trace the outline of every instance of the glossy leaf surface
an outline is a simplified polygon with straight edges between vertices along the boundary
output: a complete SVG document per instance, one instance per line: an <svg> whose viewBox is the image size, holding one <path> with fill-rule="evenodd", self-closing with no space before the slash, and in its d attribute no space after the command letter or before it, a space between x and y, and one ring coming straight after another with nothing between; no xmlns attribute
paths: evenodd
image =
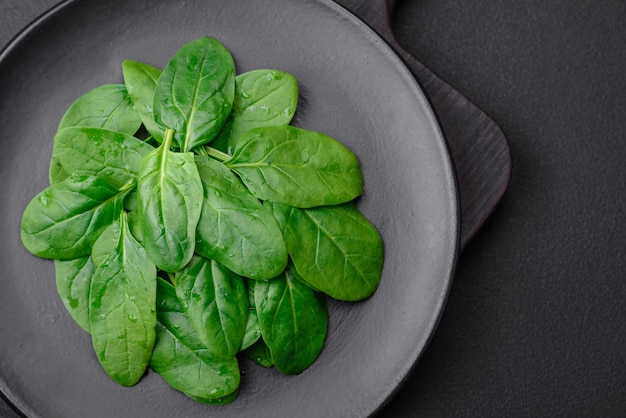
<svg viewBox="0 0 626 418"><path fill-rule="evenodd" d="M77 99L66 111L58 127L58 131L72 127L92 127L103 128L132 135L136 133L141 124L141 120L133 105L125 86L121 84L107 84L95 88ZM56 158L56 151L53 149L49 172L50 183L54 185L70 175Z"/></svg>
<svg viewBox="0 0 626 418"><path fill-rule="evenodd" d="M176 292L189 320L196 332L200 341L213 353L222 357L234 356L240 349L246 327L248 315L248 298L246 285L241 277L235 274L219 263L199 256L194 256L188 265L181 271L176 274Z"/></svg>
<svg viewBox="0 0 626 418"><path fill-rule="evenodd" d="M271 212L266 208L242 185L240 180L223 164L210 158L196 157L196 162L203 186L204 196L201 215L198 223L197 234L196 252L204 257L216 260L238 274L247 277L259 279L267 279L277 276L287 264L287 250L278 225Z"/></svg>
<svg viewBox="0 0 626 418"><path fill-rule="evenodd" d="M181 47L164 69L157 83L154 100L154 116L158 124L175 131L174 142L184 153L199 145L208 143L216 137L230 113L234 97L235 83L235 70L234 63L229 51L215 38L203 37Z"/></svg>
<svg viewBox="0 0 626 418"><path fill-rule="evenodd" d="M336 299L350 301L365 299L373 294L380 282L383 264L383 246L381 237L375 228L361 213L352 202L341 205L303 209L274 204L271 207L283 230L289 252L299 276L312 287Z"/></svg>
<svg viewBox="0 0 626 418"><path fill-rule="evenodd" d="M130 230L133 236L139 242L143 245L143 237L139 220L138 213L137 211L132 211L127 213L127 217Z"/></svg>
<svg viewBox="0 0 626 418"><path fill-rule="evenodd" d="M230 128L227 132L227 152L232 153L238 137L248 130L259 127L270 126L284 126L290 123L295 113L298 102L298 82L291 74L277 70L254 70L237 75L235 82L235 93L233 106L230 116Z"/></svg>
<svg viewBox="0 0 626 418"><path fill-rule="evenodd" d="M260 338L253 344L242 351L242 354L262 367L269 368L274 366L270 350L266 343Z"/></svg>
<svg viewBox="0 0 626 418"><path fill-rule="evenodd" d="M237 173L250 191L260 199L300 207L308 207L337 204L352 200L362 193L363 181L359 163L355 155L346 147L336 140L322 133L305 130L291 126L254 128L239 138L232 157L225 165Z"/></svg>
<svg viewBox="0 0 626 418"><path fill-rule="evenodd" d="M264 281L254 281L254 295L256 309L263 339L270 350L273 362L277 369L286 374L297 374L309 367L318 356L323 346L327 330L328 318L325 296L313 290L305 284L295 278L291 269L287 268L282 275L272 280Z"/></svg>
<svg viewBox="0 0 626 418"><path fill-rule="evenodd" d="M71 260L54 260L55 274L57 291L62 302L70 315L79 326L84 330L89 333L91 332L89 318L89 291L92 277L96 269L96 267L90 256L83 257Z"/></svg>
<svg viewBox="0 0 626 418"><path fill-rule="evenodd" d="M167 134L161 146L143 158L141 165L137 188L138 215L144 245L149 256L159 269L171 272L180 271L189 261L194 253L196 228L202 207L203 190L193 154L173 152L169 149L171 136Z"/></svg>
<svg viewBox="0 0 626 418"><path fill-rule="evenodd" d="M120 232L120 223L116 220L103 231L93 245L91 255L92 261L96 267L104 263L108 258L112 252L114 252L118 244ZM127 222L130 229L130 223L127 216Z"/></svg>
<svg viewBox="0 0 626 418"><path fill-rule="evenodd" d="M56 259L72 259L88 256L91 252L91 247L102 231L118 218L123 206L123 200L129 190L119 190L100 178L92 176L72 176L62 182L45 189L31 200L24 212L21 224L21 238L24 245L31 253L43 258Z"/></svg>
<svg viewBox="0 0 626 418"><path fill-rule="evenodd" d="M131 182L136 182L142 158L153 150L153 147L130 135L101 128L79 127L73 127L60 130L55 137L55 143L52 156L52 160L63 168L62 172L58 172L51 180L53 184L63 180L65 175L83 174L97 176L120 188Z"/></svg>
<svg viewBox="0 0 626 418"><path fill-rule="evenodd" d="M234 399L237 393L240 381L240 372L238 363L235 357L222 358L214 355L202 344L184 312L184 308L179 301L174 287L169 283L161 279L157 279L157 314L156 341L150 363L150 367L159 374L174 388L199 401L209 403L225 403Z"/></svg>
<svg viewBox="0 0 626 418"><path fill-rule="evenodd" d="M142 377L150 359L155 340L156 314L155 308L156 300L156 269L143 248L131 235L127 224L125 211L121 213L117 247L105 261L98 266L91 280L90 295L90 320L93 345L99 361L106 373L116 382L125 386L134 385Z"/></svg>
<svg viewBox="0 0 626 418"><path fill-rule="evenodd" d="M254 297L254 284L253 280L246 280L246 286L248 297L248 316L244 334L240 349L240 350L244 350L255 344L261 337L261 332L256 311Z"/></svg>
<svg viewBox="0 0 626 418"><path fill-rule="evenodd" d="M164 128L155 121L153 108L154 98L157 82L162 72L161 70L148 64L137 61L129 60L125 60L122 67L125 84L131 99L147 131L160 143L164 135Z"/></svg>
<svg viewBox="0 0 626 418"><path fill-rule="evenodd" d="M107 84L95 88L79 98L68 108L61 121L58 128L60 130L69 127L83 126L84 127L100 127L132 135L137 131L141 124L141 120L131 100L125 85L121 84Z"/></svg>

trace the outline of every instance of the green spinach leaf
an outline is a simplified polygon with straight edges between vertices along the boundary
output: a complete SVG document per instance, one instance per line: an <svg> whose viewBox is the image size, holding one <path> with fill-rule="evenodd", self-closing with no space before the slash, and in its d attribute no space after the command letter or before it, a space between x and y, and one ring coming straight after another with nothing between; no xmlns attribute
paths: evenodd
<svg viewBox="0 0 626 418"><path fill-rule="evenodd" d="M141 230L141 226L139 221L138 212L136 211L127 212L128 223L132 234L135 239L143 245L143 236Z"/></svg>
<svg viewBox="0 0 626 418"><path fill-rule="evenodd" d="M226 120L222 128L214 140L211 142L210 147L219 151L229 158L232 153L232 149L230 149L228 144L232 127L233 122L232 117L232 112ZM228 158L223 158L219 161L223 161Z"/></svg>
<svg viewBox="0 0 626 418"><path fill-rule="evenodd" d="M299 276L310 286L336 299L350 301L365 299L373 294L381 279L383 264L383 246L381 237L374 226L363 216L353 202L341 205L301 209L275 204L270 205L282 228L289 252Z"/></svg>
<svg viewBox="0 0 626 418"><path fill-rule="evenodd" d="M239 275L257 279L270 279L280 274L287 264L287 250L280 230L271 212L266 208L242 185L240 180L227 168L221 163L213 159L197 156L196 163L203 184L204 196L202 210L197 229L197 239L195 251L202 256L218 261Z"/></svg>
<svg viewBox="0 0 626 418"><path fill-rule="evenodd" d="M228 357L233 356L239 351L246 327L248 314L248 299L246 286L242 278L229 270L218 262L198 256L194 256L188 265L175 275L176 287L176 292L189 320L196 332L200 341L213 353L222 357Z"/></svg>
<svg viewBox="0 0 626 418"><path fill-rule="evenodd" d="M137 199L136 188L133 188L128 194L125 199L124 203L124 207L127 211L128 212L132 212L137 210Z"/></svg>
<svg viewBox="0 0 626 418"><path fill-rule="evenodd" d="M56 164L64 168L50 179L52 184L62 181L65 176L80 174L98 176L119 188L131 182L135 182L138 174L142 158L155 149L152 146L130 135L101 128L81 127L70 127L59 131L56 135L52 158Z"/></svg>
<svg viewBox="0 0 626 418"><path fill-rule="evenodd" d="M158 277L157 282L157 314L156 341L150 363L150 367L159 374L174 388L199 401L209 403L226 403L233 400L237 395L240 382L240 372L237 359L233 356L225 358L214 355L202 344L184 312L184 308L178 300L174 286Z"/></svg>
<svg viewBox="0 0 626 418"><path fill-rule="evenodd" d="M290 123L295 113L298 102L298 87L297 80L290 74L283 71L269 70L255 70L243 73L237 76L235 80L235 93L232 111L229 118L229 128L223 130L212 146L216 147L215 142L221 141L227 143L225 151L231 155L238 137L248 130L259 127L268 126L282 126Z"/></svg>
<svg viewBox="0 0 626 418"><path fill-rule="evenodd" d="M237 173L250 191L260 199L304 208L325 205L333 205L349 201L362 194L363 180L359 163L355 155L338 141L324 134L289 126L256 128L248 131L238 139L232 158L224 162L228 167Z"/></svg>
<svg viewBox="0 0 626 418"><path fill-rule="evenodd" d="M144 157L141 164L137 188L137 196L138 214L142 237L147 253L159 269L169 272L175 272L183 268L193 256L195 246L196 228L201 213L203 198L203 188L194 159L193 154L169 151L173 132L168 130L160 147Z"/></svg>
<svg viewBox="0 0 626 418"><path fill-rule="evenodd" d="M309 367L315 360L321 352L326 335L328 322L328 315L325 296L316 292L300 281L295 278L292 268L287 268L282 275L272 280L254 282L254 295L256 308L263 339L269 348L274 365L280 371L286 374L297 374Z"/></svg>
<svg viewBox="0 0 626 418"><path fill-rule="evenodd" d="M150 134L158 143L162 142L164 135L164 128L155 121L153 108L155 92L158 80L162 72L161 70L145 63L129 60L123 61L123 74L126 87L133 103L146 129Z"/></svg>
<svg viewBox="0 0 626 418"><path fill-rule="evenodd" d="M119 234L116 248L103 263L98 266L92 278L90 288L90 307L89 314L93 346L99 361L105 371L113 380L122 385L129 386L136 384L144 374L150 360L155 340L156 314L156 269L143 248L131 235L127 224L126 213L122 210L119 222Z"/></svg>
<svg viewBox="0 0 626 418"><path fill-rule="evenodd" d="M96 127L103 128L132 135L136 133L141 124L141 120L133 105L125 86L121 84L107 84L93 89L76 100L66 111L58 127L58 131L71 127ZM50 183L54 184L60 182L70 174L65 172L63 165L56 158L55 145L53 149L49 172Z"/></svg>
<svg viewBox="0 0 626 418"><path fill-rule="evenodd" d="M117 189L104 180L93 176L72 176L60 183L48 187L31 200L24 212L21 224L21 240L26 249L36 256L51 259L74 259L89 255L93 244L103 230L118 218L123 206L123 201L129 189Z"/></svg>
<svg viewBox="0 0 626 418"><path fill-rule="evenodd" d="M90 256L83 257L71 260L54 260L55 273L57 290L60 298L69 314L80 327L88 333L90 333L89 310L89 291L92 277L95 272L96 268L95 264Z"/></svg>
<svg viewBox="0 0 626 418"><path fill-rule="evenodd" d="M231 110L234 98L235 80L235 70L234 63L229 51L216 38L204 37L186 44L178 51L164 69L157 83L154 100L154 115L157 123L176 132L174 142L182 152L186 152L199 145L206 144L215 138L221 129Z"/></svg>
<svg viewBox="0 0 626 418"><path fill-rule="evenodd" d="M68 108L61 121L58 128L60 130L69 127L81 126L86 127L100 127L132 135L137 132L141 124L141 120L131 100L125 85L121 84L107 84L95 88L82 96L78 99Z"/></svg>
<svg viewBox="0 0 626 418"><path fill-rule="evenodd" d="M244 334L240 349L242 351L248 348L257 342L261 337L261 332L256 311L254 299L254 287L253 280L246 279L246 287L248 298L248 316Z"/></svg>
<svg viewBox="0 0 626 418"><path fill-rule="evenodd" d="M259 338L256 342L242 351L242 354L259 365L266 368L270 368L274 366L270 350L269 348L262 338Z"/></svg>
<svg viewBox="0 0 626 418"><path fill-rule="evenodd" d="M104 263L116 248L118 244L120 233L120 224L118 220L116 220L101 233L97 240L93 243L91 256L93 264L97 267ZM127 221L130 229L130 223L127 216Z"/></svg>

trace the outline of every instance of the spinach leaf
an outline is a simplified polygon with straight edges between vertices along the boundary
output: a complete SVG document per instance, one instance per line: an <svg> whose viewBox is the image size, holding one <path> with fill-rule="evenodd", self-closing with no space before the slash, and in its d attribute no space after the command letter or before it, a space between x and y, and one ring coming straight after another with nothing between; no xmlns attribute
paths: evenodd
<svg viewBox="0 0 626 418"><path fill-rule="evenodd" d="M298 102L298 87L297 80L290 74L283 71L265 69L246 72L239 75L235 78L235 93L233 107L230 116L230 124L229 129L223 131L216 141L227 141L225 152L232 154L238 137L248 130L259 127L268 126L282 126L290 123L295 113Z"/></svg>
<svg viewBox="0 0 626 418"><path fill-rule="evenodd" d="M231 113L225 122L222 128L214 140L211 142L210 147L219 151L229 158L232 154L232 150L228 144L232 127L233 122L232 115L232 110ZM228 158L223 158L219 161L223 161Z"/></svg>
<svg viewBox="0 0 626 418"><path fill-rule="evenodd" d="M94 243L92 247L92 251L91 255L92 261L96 267L101 265L107 260L109 256L116 248L118 244L120 232L120 224L118 220L115 220L112 224L105 229ZM130 229L130 222L127 215L127 220Z"/></svg>
<svg viewBox="0 0 626 418"><path fill-rule="evenodd" d="M120 223L116 220L108 227L103 231L93 245L92 248L91 258L95 266L101 265L115 249L117 245L118 238L120 231ZM137 212L127 212L126 216L129 229L133 237L143 246L142 242L143 242L139 225Z"/></svg>
<svg viewBox="0 0 626 418"><path fill-rule="evenodd" d="M350 202L342 205L301 209L275 204L270 205L282 228L289 252L299 276L310 286L336 299L350 301L365 299L373 294L381 279L383 263L383 248L382 239L373 225L365 218L354 204Z"/></svg>
<svg viewBox="0 0 626 418"><path fill-rule="evenodd" d="M239 393L239 387L235 391L227 395L222 396L218 398L205 398L199 397L191 396L189 397L195 400L195 401L211 405L225 405L232 402L238 397Z"/></svg>
<svg viewBox="0 0 626 418"><path fill-rule="evenodd" d="M153 108L154 98L157 82L162 72L160 69L141 62L129 60L123 61L123 74L126 87L133 103L146 129L159 144L162 140L164 135L164 128L155 121Z"/></svg>
<svg viewBox="0 0 626 418"><path fill-rule="evenodd" d="M186 152L199 145L205 144L214 139L221 129L231 110L234 97L235 81L235 70L234 63L229 51L215 38L203 37L185 45L175 54L163 71L157 83L154 99L154 115L157 123L176 132L174 142L181 151Z"/></svg>
<svg viewBox="0 0 626 418"><path fill-rule="evenodd" d="M118 240L116 248L103 263L98 266L92 278L90 288L90 309L89 314L93 345L99 361L106 373L116 382L125 386L135 385L143 375L149 363L155 340L156 314L155 310L156 298L156 269L143 248L131 235L127 223L126 214L123 210L120 215Z"/></svg>
<svg viewBox="0 0 626 418"><path fill-rule="evenodd" d="M259 340L261 336L261 332L256 311L254 299L254 289L253 280L245 279L248 299L248 312L247 321L243 338L240 349L240 351L244 350L251 346Z"/></svg>
<svg viewBox="0 0 626 418"><path fill-rule="evenodd" d="M266 368L270 368L274 366L269 348L262 338L259 338L255 343L240 352L245 356L259 365Z"/></svg>
<svg viewBox="0 0 626 418"><path fill-rule="evenodd" d="M328 322L328 315L325 296L316 292L300 281L295 278L293 270L288 267L281 276L271 280L254 282L254 295L256 308L263 339L269 348L274 365L280 371L286 374L297 374L309 367L318 356L322 349L326 335Z"/></svg>
<svg viewBox="0 0 626 418"><path fill-rule="evenodd" d="M89 309L89 292L91 279L96 269L95 264L90 256L83 257L71 260L54 260L55 273L57 290L61 300L70 315L79 326L90 334Z"/></svg>
<svg viewBox="0 0 626 418"><path fill-rule="evenodd" d="M203 196L203 188L194 159L193 154L169 151L173 132L167 129L162 145L142 159L137 187L137 209L143 240L147 253L159 269L172 272L182 269L189 261L193 255L195 244L195 233L202 206Z"/></svg>
<svg viewBox="0 0 626 418"><path fill-rule="evenodd" d="M221 163L213 159L196 156L196 164L203 184L204 196L202 210L196 231L197 239L195 250L200 255L220 262L233 271L240 275L257 279L269 279L281 273L287 262L287 250L280 230L271 212L266 208L246 189L232 172Z"/></svg>
<svg viewBox="0 0 626 418"><path fill-rule="evenodd" d="M241 277L233 273L218 262L198 256L194 256L188 265L175 275L176 287L176 293L184 309L189 320L196 332L200 341L214 354L223 357L230 357L235 355L241 346L246 326L248 314L248 299L246 285Z"/></svg>
<svg viewBox="0 0 626 418"><path fill-rule="evenodd" d="M60 183L48 187L33 198L24 211L21 223L21 240L26 249L36 256L51 259L74 259L89 255L93 244L103 230L118 218L123 206L123 201L129 189L117 189L104 180L93 176L72 176Z"/></svg>
<svg viewBox="0 0 626 418"><path fill-rule="evenodd" d="M129 212L136 211L137 209L137 200L136 187L129 192L124 201L124 208Z"/></svg>
<svg viewBox="0 0 626 418"><path fill-rule="evenodd" d="M132 135L136 133L141 124L141 120L132 103L125 86L120 84L107 84L93 89L78 99L68 108L59 125L58 131L71 127L96 127L103 128ZM57 158L56 145L55 139L49 170L50 184L55 184L70 176Z"/></svg>
<svg viewBox="0 0 626 418"><path fill-rule="evenodd" d="M237 360L234 356L224 358L214 355L200 342L177 297L175 287L162 279L157 278L157 315L156 340L150 364L151 368L158 373L174 388L199 401L209 403L225 403L232 400L236 397L240 382L240 372Z"/></svg>
<svg viewBox="0 0 626 418"><path fill-rule="evenodd" d="M107 84L95 88L82 96L78 99L68 108L61 121L58 128L60 130L69 127L81 126L88 127L100 127L132 135L137 132L141 124L141 120L131 100L125 85L121 84Z"/></svg>
<svg viewBox="0 0 626 418"><path fill-rule="evenodd" d="M129 227L133 236L139 242L143 245L143 237L137 211L131 211L127 212L127 216Z"/></svg>
<svg viewBox="0 0 626 418"><path fill-rule="evenodd" d="M349 201L362 194L363 180L358 160L352 152L338 141L324 134L289 126L256 128L248 131L238 139L233 155L225 164L239 175L244 183L253 194L260 199L297 207L311 207L325 205L333 205Z"/></svg>
<svg viewBox="0 0 626 418"><path fill-rule="evenodd" d="M52 184L62 181L65 175L83 174L98 176L119 188L131 182L135 182L139 171L141 159L155 148L130 135L101 128L81 127L70 127L59 131L56 135L52 159L64 169L50 179Z"/></svg>

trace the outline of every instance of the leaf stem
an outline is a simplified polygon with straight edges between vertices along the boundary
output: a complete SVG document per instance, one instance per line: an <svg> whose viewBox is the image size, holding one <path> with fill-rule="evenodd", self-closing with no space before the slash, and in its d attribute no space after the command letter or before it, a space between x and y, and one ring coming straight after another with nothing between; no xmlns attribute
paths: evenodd
<svg viewBox="0 0 626 418"><path fill-rule="evenodd" d="M168 272L167 273L168 277L172 285L176 285L176 278L174 273Z"/></svg>
<svg viewBox="0 0 626 418"><path fill-rule="evenodd" d="M169 150L170 148L174 133L174 129L168 128L165 131L163 140L162 145L165 148Z"/></svg>
<svg viewBox="0 0 626 418"><path fill-rule="evenodd" d="M208 146L206 146L205 149L208 155L214 158L223 163L231 159L230 155L219 150Z"/></svg>

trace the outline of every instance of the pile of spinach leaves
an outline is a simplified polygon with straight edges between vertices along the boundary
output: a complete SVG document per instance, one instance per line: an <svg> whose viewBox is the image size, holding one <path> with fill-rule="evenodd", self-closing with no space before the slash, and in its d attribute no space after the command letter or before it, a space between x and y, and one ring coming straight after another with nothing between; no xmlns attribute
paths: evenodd
<svg viewBox="0 0 626 418"><path fill-rule="evenodd" d="M329 136L290 125L298 100L298 84L293 76L280 70L256 70L236 75L233 58L225 46L214 38L204 37L183 45L163 70L138 61L123 62L124 83L99 86L75 101L66 112L55 135L49 175L51 185L34 197L25 209L21 225L21 239L26 249L36 256L54 260L58 293L75 322L92 336L93 346L104 371L117 383L128 386L138 383L148 367L159 373L174 388L203 403L224 404L236 398L240 381L238 355L245 355L265 367L273 366L285 374L299 374L318 357L324 343L328 322L326 297L352 302L370 297L380 282L383 260L382 241L376 229L359 211L353 200L362 194L363 180L358 159L348 148Z"/></svg>

